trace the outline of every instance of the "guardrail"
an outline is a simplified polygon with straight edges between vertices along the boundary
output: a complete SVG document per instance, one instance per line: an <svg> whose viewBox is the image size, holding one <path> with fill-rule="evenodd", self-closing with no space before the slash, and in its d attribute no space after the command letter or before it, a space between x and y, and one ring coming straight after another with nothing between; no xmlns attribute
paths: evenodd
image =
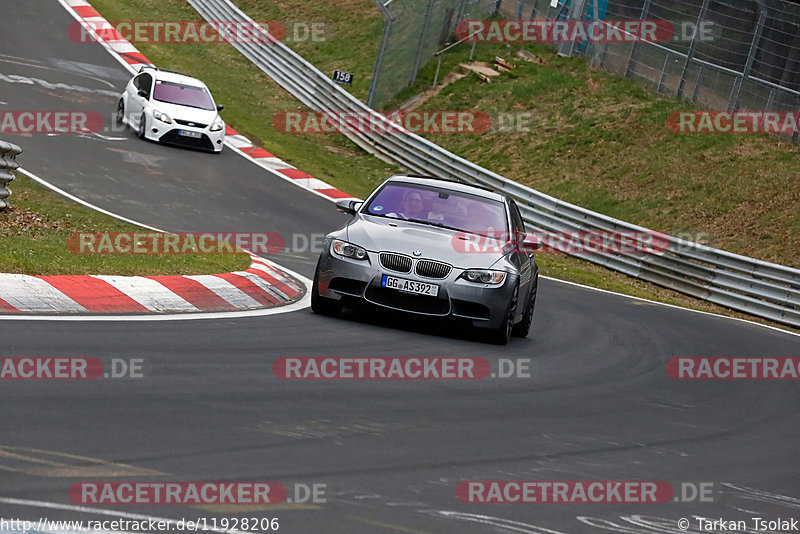
<svg viewBox="0 0 800 534"><path fill-rule="evenodd" d="M661 254L577 254L573 255L640 279L736 310L800 328L800 270L766 262L670 237L667 249ZM389 162L401 165L415 172L478 183L509 194L517 200L525 222L536 232L579 232L602 231L653 233L649 230L573 205L512 181L449 152L429 141L412 133L395 130L390 133L346 132L347 136L361 148ZM313 110L370 114L376 122L388 123L388 119L371 109L331 81L328 77L282 43L270 38L265 42L231 42L241 53L304 104ZM238 21L252 23L251 19L228 0L189 0L190 4L208 20Z"/></svg>
<svg viewBox="0 0 800 534"><path fill-rule="evenodd" d="M19 146L6 142L0 141L0 212L5 210L8 206L7 198L11 195L11 190L6 187L14 178L10 171L16 170L19 166L15 160L16 156L23 152Z"/></svg>

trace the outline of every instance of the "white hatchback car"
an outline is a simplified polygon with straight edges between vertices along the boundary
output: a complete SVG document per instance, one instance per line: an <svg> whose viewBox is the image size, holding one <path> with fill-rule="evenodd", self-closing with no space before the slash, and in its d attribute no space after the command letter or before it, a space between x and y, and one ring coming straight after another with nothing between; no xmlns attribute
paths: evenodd
<svg viewBox="0 0 800 534"><path fill-rule="evenodd" d="M178 73L144 65L129 82L118 103L116 120L118 124L126 124L137 132L139 137L157 142L177 145L210 151L217 153L222 152L225 136L225 124L218 113L224 106L217 106L209 90L204 83L194 78Z"/></svg>

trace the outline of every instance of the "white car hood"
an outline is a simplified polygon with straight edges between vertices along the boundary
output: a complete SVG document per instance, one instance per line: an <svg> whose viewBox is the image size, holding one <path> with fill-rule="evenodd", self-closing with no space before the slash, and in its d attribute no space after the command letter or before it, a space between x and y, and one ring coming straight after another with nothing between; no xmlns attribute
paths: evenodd
<svg viewBox="0 0 800 534"><path fill-rule="evenodd" d="M153 100L151 104L154 110L167 114L173 121L177 119L192 122L209 125L213 124L219 117L217 110L205 110L172 104Z"/></svg>

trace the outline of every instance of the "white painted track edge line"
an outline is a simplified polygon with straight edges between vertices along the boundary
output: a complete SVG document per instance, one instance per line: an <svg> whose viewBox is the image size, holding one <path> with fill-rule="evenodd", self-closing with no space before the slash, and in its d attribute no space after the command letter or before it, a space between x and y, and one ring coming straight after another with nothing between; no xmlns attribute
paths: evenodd
<svg viewBox="0 0 800 534"><path fill-rule="evenodd" d="M560 279L542 275L540 275L540 278L576 287L587 289L594 291L657 305L709 316L736 321L776 331L782 333L800 337L800 333L798 333L778 327L772 326L746 319L724 315L718 313L700 310L653 300L641 297L623 294L609 290L598 288Z"/></svg>

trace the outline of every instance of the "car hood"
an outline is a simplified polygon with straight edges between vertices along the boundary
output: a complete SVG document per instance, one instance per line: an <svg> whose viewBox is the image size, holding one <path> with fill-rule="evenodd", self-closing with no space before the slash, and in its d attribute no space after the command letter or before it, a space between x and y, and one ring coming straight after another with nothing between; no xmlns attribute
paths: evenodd
<svg viewBox="0 0 800 534"><path fill-rule="evenodd" d="M397 219L365 216L359 214L347 227L347 241L363 247L372 252L390 251L408 255L414 257L415 250L421 253L417 257L442 261L459 268L489 268L505 255L495 250L484 252L474 252L475 247L467 247L462 237L472 235L460 232Z"/></svg>
<svg viewBox="0 0 800 534"><path fill-rule="evenodd" d="M152 103L153 109L166 113L172 120L176 119L210 125L218 118L218 112L215 110L205 110L170 104L154 100Z"/></svg>

